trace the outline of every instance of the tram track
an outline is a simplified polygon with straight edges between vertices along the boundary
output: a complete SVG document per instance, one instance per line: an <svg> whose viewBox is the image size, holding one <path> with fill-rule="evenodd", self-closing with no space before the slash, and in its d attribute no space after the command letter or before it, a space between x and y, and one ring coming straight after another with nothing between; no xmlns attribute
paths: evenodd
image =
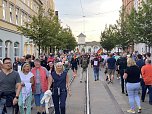
<svg viewBox="0 0 152 114"><path fill-rule="evenodd" d="M86 105L84 114L91 114L90 100L90 95L89 82L89 70L87 68L87 73L85 85L85 89L86 99Z"/></svg>

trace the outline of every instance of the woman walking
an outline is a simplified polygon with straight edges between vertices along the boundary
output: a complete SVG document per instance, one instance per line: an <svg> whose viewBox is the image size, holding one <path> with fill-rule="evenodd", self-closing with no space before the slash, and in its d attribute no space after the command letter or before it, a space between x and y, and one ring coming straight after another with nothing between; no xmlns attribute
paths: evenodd
<svg viewBox="0 0 152 114"><path fill-rule="evenodd" d="M73 76L76 77L77 75L77 71L79 63L79 61L76 57L76 55L74 55L74 56L71 60L71 64L73 72Z"/></svg>
<svg viewBox="0 0 152 114"><path fill-rule="evenodd" d="M19 104L18 102L19 106L20 114L31 114L31 108L32 96L32 92L33 76L34 76L30 71L31 67L30 69L30 65L29 63L25 63L22 68L22 72L21 70L19 73L21 79L22 89L20 93L19 100Z"/></svg>
<svg viewBox="0 0 152 114"><path fill-rule="evenodd" d="M53 84L53 89L52 96L55 110L55 114L65 114L66 112L66 103L67 93L68 91L69 95L71 95L71 91L69 87L69 78L67 74L68 73L64 71L63 64L60 62L58 62L55 67L55 72L52 73L51 80L51 84L53 80L54 81Z"/></svg>
<svg viewBox="0 0 152 114"><path fill-rule="evenodd" d="M135 110L135 100L138 107L138 113L141 113L141 109L140 98L138 94L139 93L140 85L140 70L138 66L137 66L135 62L132 58L128 58L127 61L127 68L124 74L124 76L123 76L126 81L127 84L126 84L128 95L130 107L130 110L127 110L128 113L136 113Z"/></svg>
<svg viewBox="0 0 152 114"><path fill-rule="evenodd" d="M52 74L55 70L54 63L51 61L49 61L48 64L48 70L50 75L52 75ZM51 98L49 105L49 107L54 107L54 105L52 100ZM53 86L53 80L50 88L51 90L52 92Z"/></svg>

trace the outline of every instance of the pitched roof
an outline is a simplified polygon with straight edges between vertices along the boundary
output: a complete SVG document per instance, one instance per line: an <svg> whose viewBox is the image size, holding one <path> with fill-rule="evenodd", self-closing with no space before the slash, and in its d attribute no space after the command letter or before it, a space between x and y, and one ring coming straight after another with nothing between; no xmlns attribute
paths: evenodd
<svg viewBox="0 0 152 114"><path fill-rule="evenodd" d="M82 33L81 33L76 37L86 37L86 35L85 35Z"/></svg>

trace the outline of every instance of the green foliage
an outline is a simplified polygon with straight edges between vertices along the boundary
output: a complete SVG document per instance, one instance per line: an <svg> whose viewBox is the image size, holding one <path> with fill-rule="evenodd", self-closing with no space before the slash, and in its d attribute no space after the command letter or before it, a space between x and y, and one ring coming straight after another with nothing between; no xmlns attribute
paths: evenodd
<svg viewBox="0 0 152 114"><path fill-rule="evenodd" d="M27 37L28 38L32 39L35 44L39 47L39 55L40 53L40 49L50 48L51 47L55 47L55 45L57 49L66 49L73 50L77 45L76 41L73 35L72 36L72 31L68 28L62 28L58 20L58 17L54 16L54 14L50 11L49 13L51 14L48 16L44 16L44 11L41 7L38 14L38 16L34 16L32 17L32 21L29 23L25 23L25 25L23 26L18 27L18 29L21 33L23 35Z"/></svg>
<svg viewBox="0 0 152 114"><path fill-rule="evenodd" d="M144 1L142 6L139 10L138 15L136 21L137 21L139 26L137 27L138 31L138 42L146 43L148 46L152 46L152 13L151 15L152 9L152 0L147 0L146 4Z"/></svg>
<svg viewBox="0 0 152 114"><path fill-rule="evenodd" d="M101 42L100 43L103 48L108 51L111 51L115 46L115 42L116 44L115 39L115 35L116 37L114 30L112 26L110 24L109 28L106 27L104 31L104 32L101 33Z"/></svg>
<svg viewBox="0 0 152 114"><path fill-rule="evenodd" d="M146 43L150 48L152 45L152 13L151 15L152 9L152 0L147 0L146 3L144 1L141 8L140 7L138 11L135 11L135 9L132 9L131 13L128 15L126 14L125 9L126 8L122 8L122 10L120 13L120 18L117 22L117 24L109 26L109 28L106 28L102 34L101 35L101 44L106 50L110 50L115 47L120 47L123 49L124 49L131 45L134 45L134 43Z"/></svg>

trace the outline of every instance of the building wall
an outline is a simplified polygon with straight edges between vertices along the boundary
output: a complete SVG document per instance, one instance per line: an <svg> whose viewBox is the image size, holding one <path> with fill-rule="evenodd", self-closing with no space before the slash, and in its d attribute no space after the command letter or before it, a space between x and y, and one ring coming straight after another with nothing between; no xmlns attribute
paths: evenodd
<svg viewBox="0 0 152 114"><path fill-rule="evenodd" d="M48 11L51 10L54 12L55 7L54 4L54 0L41 0L43 4L43 8L45 11L45 15L48 15Z"/></svg>
<svg viewBox="0 0 152 114"><path fill-rule="evenodd" d="M29 39L23 36L17 31L17 27L20 26L24 26L25 21L26 22L30 22L33 15L37 15L38 13L39 7L42 6L42 2L39 0L0 0L0 59L1 59L7 56L13 58L17 55L14 55L14 49L13 49L15 41L16 42L18 42L19 46L19 51L18 56L22 56L26 54L34 54L36 55L37 48L35 46ZM52 0L48 0L49 2L49 6L52 8L54 8L54 1ZM4 47L6 47L6 44L9 45L9 49L5 49ZM9 42L11 43L6 43ZM52 3L52 7L51 5ZM15 48L16 50L16 47ZM7 53L9 54L6 54Z"/></svg>
<svg viewBox="0 0 152 114"><path fill-rule="evenodd" d="M0 54L1 52L0 57L0 59L2 59L6 57L9 57L13 59L15 56L22 56L23 54L23 50L22 52L23 47L22 43L23 41L21 40L23 40L22 36L16 33L3 30L0 29L0 35L1 33L0 38L0 43L1 41L0 45L1 43L0 48ZM18 45L16 48L15 43L19 44Z"/></svg>
<svg viewBox="0 0 152 114"><path fill-rule="evenodd" d="M130 14L132 9L134 6L134 0L122 0L122 1L124 8L126 14Z"/></svg>
<svg viewBox="0 0 152 114"><path fill-rule="evenodd" d="M78 44L85 44L85 37L79 37L78 40Z"/></svg>

